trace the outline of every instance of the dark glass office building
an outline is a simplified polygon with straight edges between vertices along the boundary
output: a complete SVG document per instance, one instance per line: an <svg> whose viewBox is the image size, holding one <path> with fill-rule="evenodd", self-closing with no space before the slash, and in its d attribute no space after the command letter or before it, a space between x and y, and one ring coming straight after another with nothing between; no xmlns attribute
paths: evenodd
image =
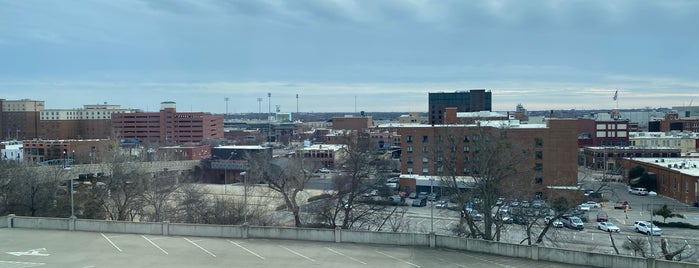
<svg viewBox="0 0 699 268"><path fill-rule="evenodd" d="M483 89L474 89L469 91L460 91L448 93L443 92L435 93L429 93L429 119L431 124L443 124L444 109L450 107L457 108L457 112L467 112L488 111L492 111L492 93Z"/></svg>

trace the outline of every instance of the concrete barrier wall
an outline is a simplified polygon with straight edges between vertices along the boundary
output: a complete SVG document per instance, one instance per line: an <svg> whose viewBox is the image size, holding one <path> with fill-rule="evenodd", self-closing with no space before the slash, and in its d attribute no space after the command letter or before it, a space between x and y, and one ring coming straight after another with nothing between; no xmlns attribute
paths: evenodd
<svg viewBox="0 0 699 268"><path fill-rule="evenodd" d="M329 229L320 229L298 228L263 227L249 227L248 232L248 238L257 238L278 239L301 240L311 241L334 242L335 240L335 230Z"/></svg>
<svg viewBox="0 0 699 268"><path fill-rule="evenodd" d="M242 238L242 226L218 225L211 225L189 224L169 224L169 228L168 230L169 235L188 236L218 237L237 238Z"/></svg>
<svg viewBox="0 0 699 268"><path fill-rule="evenodd" d="M261 227L218 225L157 223L128 222L89 220L74 220L62 218L47 218L19 217L11 216L0 216L0 227L37 229L70 230L74 221L74 230L81 231L159 235L244 238L280 239L331 242L396 245L419 246L430 246L430 234L400 233L393 233L322 229L271 227ZM641 268L645 267L649 268L662 267L672 268L687 267L699 267L696 263L675 262L656 259L647 259L629 256L623 256L544 247L522 245L446 236L435 236L434 246L438 248L445 248L505 256L595 267ZM8 224L12 220L12 227Z"/></svg>
<svg viewBox="0 0 699 268"><path fill-rule="evenodd" d="M408 245L413 246L429 246L429 234L401 233L393 233L375 232L357 231L341 230L341 242L363 243L374 244Z"/></svg>
<svg viewBox="0 0 699 268"><path fill-rule="evenodd" d="M24 217L13 217L13 228L21 228L40 229L63 230L68 230L69 226L69 220L64 218L46 218Z"/></svg>
<svg viewBox="0 0 699 268"><path fill-rule="evenodd" d="M104 232L111 233L130 233L141 234L162 235L162 223L127 222L115 221L84 220L75 220L75 230L78 231Z"/></svg>
<svg viewBox="0 0 699 268"><path fill-rule="evenodd" d="M538 253L538 259L544 261L548 261L596 267L617 267L624 268L647 267L646 259L628 256L624 256L596 253L554 248L541 248Z"/></svg>

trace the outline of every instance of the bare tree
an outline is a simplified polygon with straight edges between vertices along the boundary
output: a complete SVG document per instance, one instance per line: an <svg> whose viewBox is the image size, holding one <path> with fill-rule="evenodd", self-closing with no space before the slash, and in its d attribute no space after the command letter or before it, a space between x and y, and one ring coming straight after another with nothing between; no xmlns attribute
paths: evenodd
<svg viewBox="0 0 699 268"><path fill-rule="evenodd" d="M178 172L166 171L162 171L145 180L144 183L144 189L142 199L144 205L143 217L147 220L157 222L170 219L175 209L174 198L181 184L178 183L180 174Z"/></svg>
<svg viewBox="0 0 699 268"><path fill-rule="evenodd" d="M495 240L503 226L497 223L497 215L493 213L498 198L512 193L517 187L510 184L518 180L515 175L526 176L523 172L528 172L534 168L526 166L533 157L531 149L526 146L527 142L515 142L515 137L508 136L508 132L503 129L494 127L479 126L472 128L454 128L450 131L441 146L442 157L435 162L442 164L447 175L442 176L442 185L451 189L461 202L474 198L478 198L478 207L483 213L483 224L481 228L470 217L470 213L464 213L464 220L468 227L470 236L477 237L487 240ZM462 192L463 176L466 172L472 179L472 187L470 192ZM465 168L463 172L457 169L459 159L465 163ZM459 157L459 153L463 153L463 157Z"/></svg>
<svg viewBox="0 0 699 268"><path fill-rule="evenodd" d="M622 246L625 249L633 251L634 255L638 255L639 253L642 257L646 258L647 245L647 241L645 237L635 237L627 236L627 239Z"/></svg>
<svg viewBox="0 0 699 268"><path fill-rule="evenodd" d="M105 164L109 175L104 178L105 187L97 197L106 214L109 219L113 220L132 221L140 211L142 204L142 196L145 190L145 182L150 175L133 163L128 161L127 157L115 155L112 162Z"/></svg>
<svg viewBox="0 0 699 268"><path fill-rule="evenodd" d="M281 195L287 208L292 212L295 226L300 227L304 224L301 221L300 206L298 202L298 194L303 191L306 185L312 177L313 163L304 161L303 157L290 158L284 157L272 159L270 154L264 153L247 153L246 158L250 166L247 172L248 178L254 181L262 181L267 183L268 187Z"/></svg>

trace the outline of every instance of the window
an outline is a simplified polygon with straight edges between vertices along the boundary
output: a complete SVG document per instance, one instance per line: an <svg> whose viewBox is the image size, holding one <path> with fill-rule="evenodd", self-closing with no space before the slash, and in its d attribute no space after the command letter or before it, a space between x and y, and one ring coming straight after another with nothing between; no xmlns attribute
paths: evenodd
<svg viewBox="0 0 699 268"><path fill-rule="evenodd" d="M413 174L413 168L412 167L408 167L406 171L407 171L407 174Z"/></svg>
<svg viewBox="0 0 699 268"><path fill-rule="evenodd" d="M543 145L543 139L541 138L535 138L535 146L538 147L542 147Z"/></svg>
<svg viewBox="0 0 699 268"><path fill-rule="evenodd" d="M426 157L422 157L422 162L424 163L428 163L429 161L430 160Z"/></svg>
<svg viewBox="0 0 699 268"><path fill-rule="evenodd" d="M423 137L422 135L422 141L423 143L428 142L428 136L424 135Z"/></svg>
<svg viewBox="0 0 699 268"><path fill-rule="evenodd" d="M407 146L406 150L408 153L412 153L413 151L413 147L411 146Z"/></svg>
<svg viewBox="0 0 699 268"><path fill-rule="evenodd" d="M536 163L535 166L535 171L542 171L543 169L543 164L541 163Z"/></svg>
<svg viewBox="0 0 699 268"><path fill-rule="evenodd" d="M428 174L429 173L429 169L427 167L423 167L422 169L422 173L424 174Z"/></svg>
<svg viewBox="0 0 699 268"><path fill-rule="evenodd" d="M410 135L409 134L406 138L407 143L408 142L412 142L413 141L413 137Z"/></svg>
<svg viewBox="0 0 699 268"><path fill-rule="evenodd" d="M440 174L444 172L444 170L443 166L439 166L438 168L437 166L437 173L441 173Z"/></svg>
<svg viewBox="0 0 699 268"><path fill-rule="evenodd" d="M444 158L442 157L444 156L438 156L437 158L437 162L440 163L442 163Z"/></svg>
<svg viewBox="0 0 699 268"><path fill-rule="evenodd" d="M455 152L456 150L456 146L452 145L450 148L450 152Z"/></svg>
<svg viewBox="0 0 699 268"><path fill-rule="evenodd" d="M423 145L422 152L426 152L424 153L428 152L428 146L424 146Z"/></svg>
<svg viewBox="0 0 699 268"><path fill-rule="evenodd" d="M413 162L413 158L411 157L407 157L407 162L408 164L412 164Z"/></svg>
<svg viewBox="0 0 699 268"><path fill-rule="evenodd" d="M470 161L469 157L468 156L464 156L464 161L462 162L467 163L471 162Z"/></svg>
<svg viewBox="0 0 699 268"><path fill-rule="evenodd" d="M543 152L541 151L536 151L536 159L542 159L543 157Z"/></svg>
<svg viewBox="0 0 699 268"><path fill-rule="evenodd" d="M465 135L463 141L464 142L469 142L469 138L468 135Z"/></svg>
<svg viewBox="0 0 699 268"><path fill-rule="evenodd" d="M463 173L466 175L470 174L470 172L469 168L463 168Z"/></svg>
<svg viewBox="0 0 699 268"><path fill-rule="evenodd" d="M470 152L470 147L468 146L464 146L463 148L463 152Z"/></svg>
<svg viewBox="0 0 699 268"><path fill-rule="evenodd" d="M543 178L541 176L537 176L536 178L535 176L535 184L542 184L543 182Z"/></svg>

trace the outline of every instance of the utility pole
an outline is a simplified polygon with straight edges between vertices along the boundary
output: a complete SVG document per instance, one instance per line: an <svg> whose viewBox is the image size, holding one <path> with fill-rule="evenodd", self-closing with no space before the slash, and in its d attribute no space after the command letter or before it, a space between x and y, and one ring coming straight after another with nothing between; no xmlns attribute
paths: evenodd
<svg viewBox="0 0 699 268"><path fill-rule="evenodd" d="M228 115L228 107L229 97L225 97L224 99L226 103L226 107L225 114L226 115ZM224 115L224 120L225 118L225 117Z"/></svg>
<svg viewBox="0 0 699 268"><path fill-rule="evenodd" d="M271 123L272 125L271 116L271 92L268 92L268 142L272 143L272 128Z"/></svg>
<svg viewBox="0 0 699 268"><path fill-rule="evenodd" d="M258 104L258 114L261 114L261 103L263 99L264 98L257 98Z"/></svg>

